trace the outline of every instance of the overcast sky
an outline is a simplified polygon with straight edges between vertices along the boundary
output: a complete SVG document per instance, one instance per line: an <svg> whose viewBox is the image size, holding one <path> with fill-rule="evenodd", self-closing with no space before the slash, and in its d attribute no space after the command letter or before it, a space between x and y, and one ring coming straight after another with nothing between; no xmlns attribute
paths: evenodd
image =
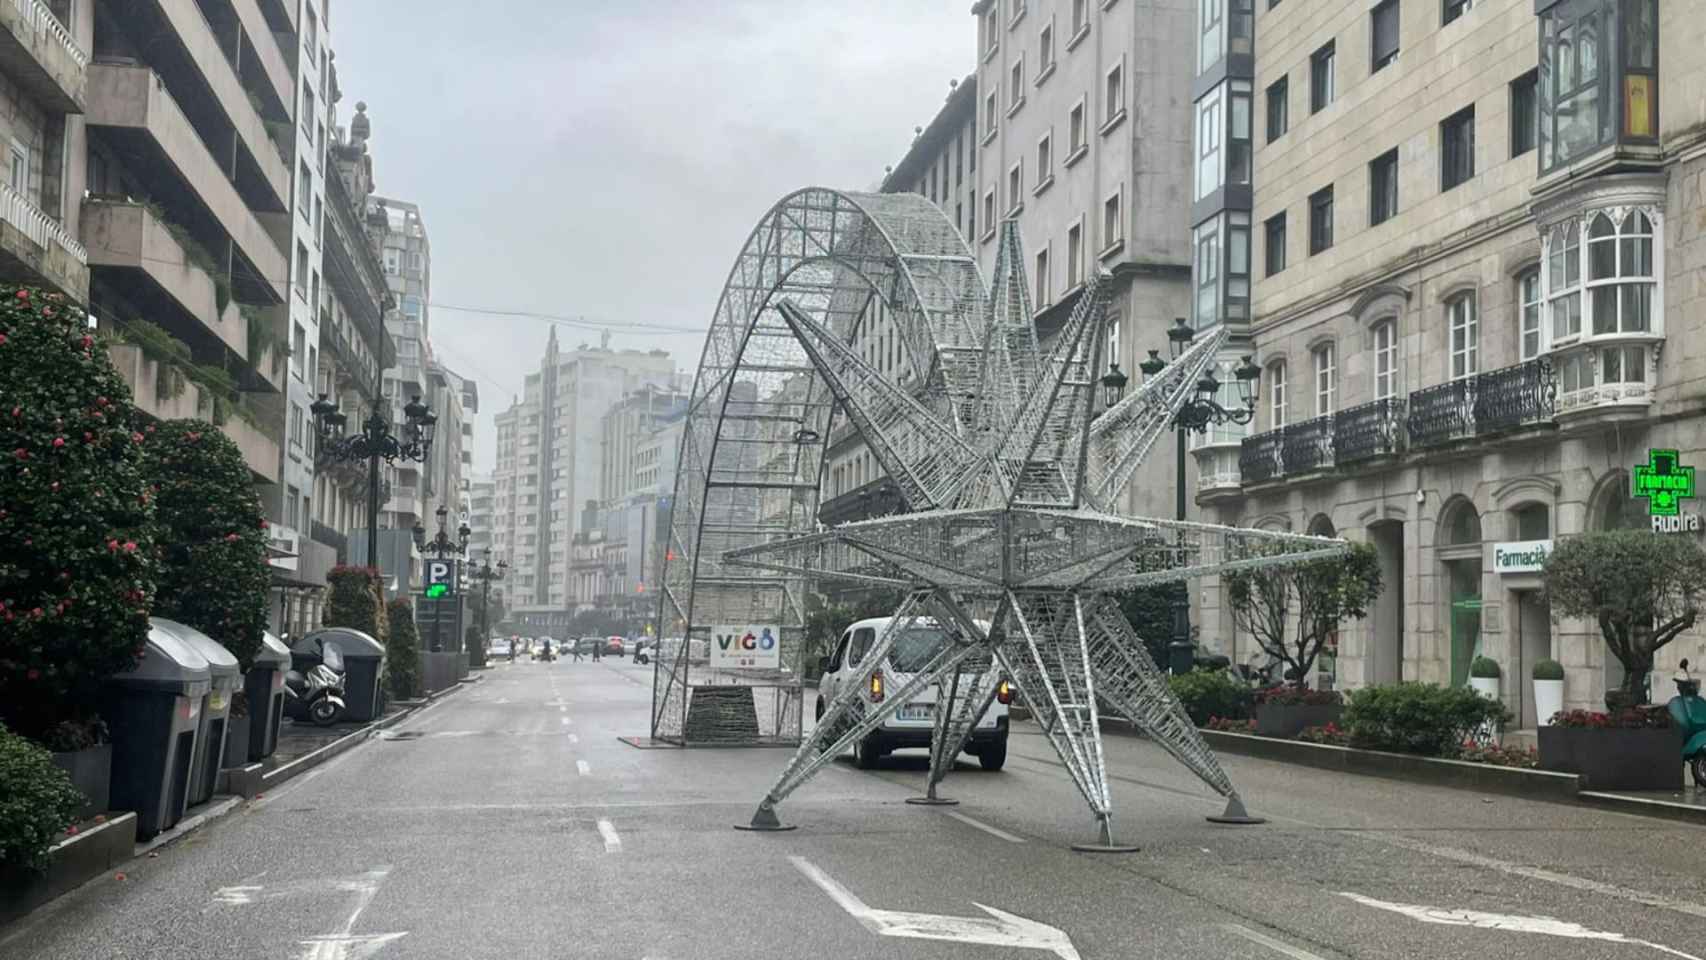
<svg viewBox="0 0 1706 960"><path fill-rule="evenodd" d="M508 0L486 4L432 0L333 0L330 23L342 93L339 122L347 124L357 100L367 103L378 192L420 204L432 247L433 303L705 329L733 259L758 218L782 195L807 184L863 190L876 184L943 104L950 81L971 72L976 30L968 0ZM538 363L551 325L536 319L485 316L433 307L430 319L434 348L453 370L479 381L482 406L476 430L476 468L488 473L495 459L492 422ZM612 347L664 347L685 371L696 368L704 334L660 334L629 327L613 334ZM598 342L599 333L559 328L562 343Z"/></svg>

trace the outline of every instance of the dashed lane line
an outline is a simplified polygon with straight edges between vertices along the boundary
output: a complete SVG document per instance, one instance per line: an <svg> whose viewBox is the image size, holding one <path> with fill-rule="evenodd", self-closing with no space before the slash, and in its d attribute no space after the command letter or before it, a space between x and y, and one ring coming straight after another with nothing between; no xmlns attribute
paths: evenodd
<svg viewBox="0 0 1706 960"><path fill-rule="evenodd" d="M621 851L621 839L610 820L600 818L597 822L597 827L603 839L606 853L612 853Z"/></svg>
<svg viewBox="0 0 1706 960"><path fill-rule="evenodd" d="M577 770L580 775L590 775L590 766L588 762L584 760L577 760L576 763Z"/></svg>
<svg viewBox="0 0 1706 960"><path fill-rule="evenodd" d="M1252 942L1269 948L1284 956L1297 960L1326 960L1319 955L1291 945L1255 930L1233 923L1221 924L1223 929Z"/></svg>
<svg viewBox="0 0 1706 960"><path fill-rule="evenodd" d="M1026 843L1024 839L956 811L946 811L947 816L1005 841L1016 844Z"/></svg>

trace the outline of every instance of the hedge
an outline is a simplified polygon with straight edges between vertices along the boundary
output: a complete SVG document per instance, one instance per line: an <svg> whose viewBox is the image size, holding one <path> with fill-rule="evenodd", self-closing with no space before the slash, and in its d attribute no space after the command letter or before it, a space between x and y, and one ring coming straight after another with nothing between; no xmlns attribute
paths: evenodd
<svg viewBox="0 0 1706 960"><path fill-rule="evenodd" d="M17 866L38 872L46 868L48 850L76 820L84 799L72 784L67 774L55 764L49 751L0 726L0 866Z"/></svg>
<svg viewBox="0 0 1706 960"><path fill-rule="evenodd" d="M386 609L392 629L386 644L387 683L391 696L397 699L410 699L419 695L419 644L412 604L408 599L399 597L390 601Z"/></svg>

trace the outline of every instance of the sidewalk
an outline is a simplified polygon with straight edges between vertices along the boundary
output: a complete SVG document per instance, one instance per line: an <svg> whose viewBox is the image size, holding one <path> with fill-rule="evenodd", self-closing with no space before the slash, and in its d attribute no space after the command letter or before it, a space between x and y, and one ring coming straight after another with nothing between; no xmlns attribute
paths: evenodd
<svg viewBox="0 0 1706 960"><path fill-rule="evenodd" d="M1706 824L1706 790L1690 784L1679 791L1599 791L1583 790L1578 795L1578 799L1637 814Z"/></svg>

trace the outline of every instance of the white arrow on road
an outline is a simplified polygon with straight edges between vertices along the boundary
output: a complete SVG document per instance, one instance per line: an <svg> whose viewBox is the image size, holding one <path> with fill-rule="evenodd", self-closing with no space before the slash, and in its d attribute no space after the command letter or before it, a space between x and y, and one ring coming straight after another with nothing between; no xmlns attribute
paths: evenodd
<svg viewBox="0 0 1706 960"><path fill-rule="evenodd" d="M1421 922L1555 936L1573 939L1588 939L1646 947L1686 960L1703 960L1698 957L1655 943L1612 932L1596 931L1572 922L1546 917L1496 914L1478 911L1389 902L1341 891L1341 896L1366 906L1401 914Z"/></svg>
<svg viewBox="0 0 1706 960"><path fill-rule="evenodd" d="M989 914L989 918L952 916L873 909L808 860L797 856L788 858L794 865L866 928L882 936L937 940L1049 951L1064 960L1081 960L1066 933L1057 928L978 903L972 904Z"/></svg>

